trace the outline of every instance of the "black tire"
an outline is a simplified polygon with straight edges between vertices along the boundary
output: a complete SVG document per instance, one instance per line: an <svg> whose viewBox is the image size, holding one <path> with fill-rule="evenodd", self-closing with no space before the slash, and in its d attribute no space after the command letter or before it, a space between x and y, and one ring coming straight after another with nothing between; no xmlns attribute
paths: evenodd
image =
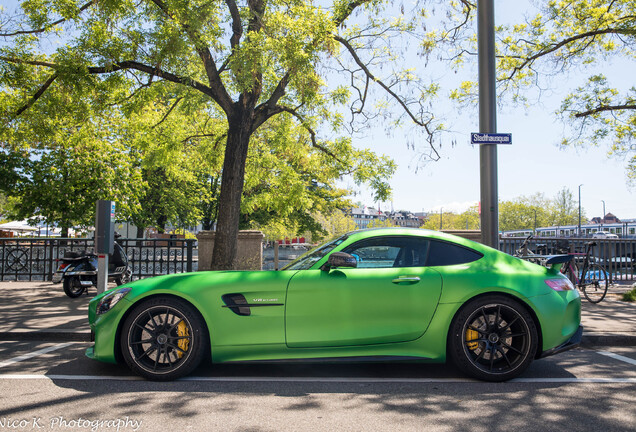
<svg viewBox="0 0 636 432"><path fill-rule="evenodd" d="M585 283L582 288L583 294L588 301L592 303L598 303L605 298L609 285L608 275L604 268L597 264L590 264L590 265L585 276Z"/></svg>
<svg viewBox="0 0 636 432"><path fill-rule="evenodd" d="M132 277L132 272L128 267L121 276L117 278L115 278L115 282L117 286L130 282Z"/></svg>
<svg viewBox="0 0 636 432"><path fill-rule="evenodd" d="M460 370L470 376L483 380L497 382L509 380L521 374L532 362L537 351L538 335L534 321L524 306L512 299L499 295L488 295L469 302L461 308L453 320L449 335L449 354L451 359Z"/></svg>
<svg viewBox="0 0 636 432"><path fill-rule="evenodd" d="M175 297L154 297L135 306L124 322L119 341L124 360L132 371L150 380L163 381L173 380L188 375L200 364L208 346L206 325L197 310L185 301Z"/></svg>
<svg viewBox="0 0 636 432"><path fill-rule="evenodd" d="M71 277L63 277L63 288L66 295L71 298L76 298L82 295L86 288L81 285L78 276Z"/></svg>

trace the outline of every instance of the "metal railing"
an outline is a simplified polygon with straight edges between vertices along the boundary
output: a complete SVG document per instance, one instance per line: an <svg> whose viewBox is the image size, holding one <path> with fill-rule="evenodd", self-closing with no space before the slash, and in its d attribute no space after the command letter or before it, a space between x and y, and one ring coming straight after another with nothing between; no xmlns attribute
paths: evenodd
<svg viewBox="0 0 636 432"><path fill-rule="evenodd" d="M586 243L593 241L597 244L592 250L591 257L592 261L602 265L608 273L611 283L621 283L632 282L636 280L636 239L606 239L574 238L536 237L529 241L528 248L536 254L547 255L566 253L586 253ZM518 237L513 238L501 237L500 242L500 250L510 254L514 254L518 250L525 239Z"/></svg>
<svg viewBox="0 0 636 432"><path fill-rule="evenodd" d="M56 238L0 238L0 281L13 280L17 281L50 280L58 265L57 259L62 258L67 251L92 251L94 246L94 239ZM133 279L138 279L165 274L189 272L196 271L198 266L196 240L192 239L171 240L161 239L118 239L125 251L131 266Z"/></svg>

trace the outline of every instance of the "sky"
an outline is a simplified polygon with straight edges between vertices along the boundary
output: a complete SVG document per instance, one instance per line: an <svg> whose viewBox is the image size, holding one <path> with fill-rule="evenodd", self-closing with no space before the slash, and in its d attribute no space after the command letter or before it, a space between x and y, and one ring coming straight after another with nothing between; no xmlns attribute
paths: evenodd
<svg viewBox="0 0 636 432"><path fill-rule="evenodd" d="M605 148L561 149L558 144L564 135L564 125L554 113L567 93L585 82L592 73L588 70L574 72L554 83L552 91L542 97L538 103L529 108L508 106L497 108L497 132L512 134L512 145L498 145L498 200L510 200L540 192L552 199L562 188L569 188L577 201L580 184L582 210L588 218L602 215L604 199L606 213L611 212L621 219L636 218L636 187L630 188L627 183L624 160L607 158ZM377 152L391 156L399 166L391 182L393 189L393 201L380 204L381 210L408 210L414 212L462 211L480 201L480 171L479 148L470 144L470 132L478 132L478 111L466 109L448 125L458 133L454 137L457 143L453 148L449 139L444 140L440 161L430 162L416 170L416 154L406 146L407 138L404 133L396 133L394 137L378 134L357 145L365 145ZM597 65L597 70L608 76L611 84L628 88L633 85L633 62L617 60ZM508 20L519 20L523 17L521 5L528 1L516 0L514 9L508 7L511 1L495 0L495 23L499 24ZM375 207L370 193L363 193L353 199ZM413 61L423 63L422 58Z"/></svg>

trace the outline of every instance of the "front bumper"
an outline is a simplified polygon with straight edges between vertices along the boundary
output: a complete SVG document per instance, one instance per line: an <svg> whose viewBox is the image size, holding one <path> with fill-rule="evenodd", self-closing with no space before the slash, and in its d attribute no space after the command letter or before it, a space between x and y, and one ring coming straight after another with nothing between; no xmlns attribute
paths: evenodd
<svg viewBox="0 0 636 432"><path fill-rule="evenodd" d="M579 326L576 332L567 341L560 345L554 348L542 352L539 358L543 358L576 348L580 346L582 338L583 330L583 326Z"/></svg>

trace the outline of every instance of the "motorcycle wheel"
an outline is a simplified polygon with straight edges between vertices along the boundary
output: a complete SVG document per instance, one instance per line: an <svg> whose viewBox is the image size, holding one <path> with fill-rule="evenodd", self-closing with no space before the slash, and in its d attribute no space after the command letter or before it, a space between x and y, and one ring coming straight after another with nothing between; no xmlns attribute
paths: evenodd
<svg viewBox="0 0 636 432"><path fill-rule="evenodd" d="M132 273L131 269L127 268L121 276L115 279L115 282L117 286L130 282L132 278Z"/></svg>
<svg viewBox="0 0 636 432"><path fill-rule="evenodd" d="M66 295L71 298L76 298L82 295L86 287L81 286L78 277L68 277L63 279L63 288Z"/></svg>

